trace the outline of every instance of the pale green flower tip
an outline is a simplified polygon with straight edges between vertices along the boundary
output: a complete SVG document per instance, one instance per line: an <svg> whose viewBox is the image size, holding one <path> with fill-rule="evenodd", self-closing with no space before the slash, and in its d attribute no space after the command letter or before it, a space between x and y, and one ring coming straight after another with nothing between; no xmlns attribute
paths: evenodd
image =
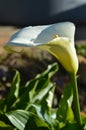
<svg viewBox="0 0 86 130"><path fill-rule="evenodd" d="M60 22L62 23L58 23L49 25L37 26L33 26L32 28L32 26L24 28L19 31L13 35L6 45L21 46L26 46L30 47L33 46L37 46L42 45L49 42L49 41L53 40L55 34L56 36L56 34L60 36L58 37L66 37L70 39L72 40L70 41L74 41L74 39L75 27L73 23L69 22Z"/></svg>
<svg viewBox="0 0 86 130"><path fill-rule="evenodd" d="M63 37L58 37L52 40L47 44L42 46L41 48L42 48L48 51L56 57L67 71L70 73L77 73L78 69L78 60L76 52L74 45L70 39Z"/></svg>

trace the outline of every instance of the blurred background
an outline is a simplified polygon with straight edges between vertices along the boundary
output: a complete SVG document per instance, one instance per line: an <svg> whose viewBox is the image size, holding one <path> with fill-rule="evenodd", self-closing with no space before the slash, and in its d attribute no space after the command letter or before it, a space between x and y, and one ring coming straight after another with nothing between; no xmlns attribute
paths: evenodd
<svg viewBox="0 0 86 130"><path fill-rule="evenodd" d="M29 25L27 26L32 25L47 24L51 23L65 21L71 21L75 23L81 24L85 24L86 22L85 11L86 13L86 0L45 0L47 1L43 0L0 0L0 22L1 24L5 24L20 25L18 26L22 25L24 26Z"/></svg>
<svg viewBox="0 0 86 130"><path fill-rule="evenodd" d="M78 81L80 98L80 102L82 111L86 112L86 100L85 102L86 96L86 0L0 0L0 51L0 98L2 98L8 94L11 82L14 74L13 69L17 69L20 71L21 75L21 84L23 84L28 80L29 80L34 77L38 73L40 73L47 68L47 65L57 61L55 58L48 53L44 51L38 50L33 48L29 49L25 48L24 49L21 53L12 53L7 51L5 47L5 50L3 45L4 45L14 33L23 27L30 26L39 25L50 24L67 21L70 21L74 23L76 27L76 32L75 37L77 54L78 56L79 62ZM56 90L59 96L61 94L65 84L69 82L69 78L64 69L60 66L60 71L55 76L53 79L57 84L57 90ZM22 49L20 48L16 48L18 51Z"/></svg>
<svg viewBox="0 0 86 130"><path fill-rule="evenodd" d="M33 25L37 25L48 24L60 22L65 21L70 21L75 23L77 27L78 26L85 26L86 22L86 16L85 11L86 13L86 0L45 0L47 1L43 0L0 0L0 24L7 25L25 26ZM76 37L77 39L84 38L85 40L85 35L83 29L84 31L83 27L79 29L82 31L83 31L83 35L81 35L79 34L78 38ZM79 30L78 31L80 34Z"/></svg>

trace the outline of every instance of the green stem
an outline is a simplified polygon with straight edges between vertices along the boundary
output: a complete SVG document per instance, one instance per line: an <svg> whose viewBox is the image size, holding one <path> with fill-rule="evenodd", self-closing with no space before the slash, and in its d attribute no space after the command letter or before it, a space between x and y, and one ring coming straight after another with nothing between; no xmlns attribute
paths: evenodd
<svg viewBox="0 0 86 130"><path fill-rule="evenodd" d="M73 89L73 95L74 109L75 114L74 112L75 115L75 118L77 122L77 123L80 127L82 124L82 122L80 112L80 106L79 102L78 89L77 85L76 74L72 73L74 74L71 74L71 78Z"/></svg>

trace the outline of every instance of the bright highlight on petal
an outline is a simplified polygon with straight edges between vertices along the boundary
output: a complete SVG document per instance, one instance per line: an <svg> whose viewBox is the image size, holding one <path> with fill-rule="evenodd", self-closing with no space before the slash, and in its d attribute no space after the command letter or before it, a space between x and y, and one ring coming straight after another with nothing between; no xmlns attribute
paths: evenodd
<svg viewBox="0 0 86 130"><path fill-rule="evenodd" d="M27 27L23 29L22 29L18 32L13 35L6 45L23 46L29 46L27 47L35 46L39 46L43 49L47 50L51 53L57 58L67 71L72 73L76 73L78 69L78 62L76 52L74 45L74 39L75 27L73 23L69 22L61 22L63 23L58 23L54 24L41 26Z"/></svg>

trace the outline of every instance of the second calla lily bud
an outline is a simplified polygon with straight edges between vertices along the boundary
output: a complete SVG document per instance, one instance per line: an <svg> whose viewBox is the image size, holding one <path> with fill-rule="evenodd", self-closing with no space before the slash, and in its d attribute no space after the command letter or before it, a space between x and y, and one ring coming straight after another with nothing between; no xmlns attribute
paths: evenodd
<svg viewBox="0 0 86 130"><path fill-rule="evenodd" d="M5 45L24 46L30 47L35 46L33 47L38 46L48 51L56 57L67 71L71 73L76 73L78 69L78 61L74 44L74 39L75 27L73 23L69 22L63 22L61 23L60 23L48 25L41 26L27 27L21 30L12 36L8 43Z"/></svg>

